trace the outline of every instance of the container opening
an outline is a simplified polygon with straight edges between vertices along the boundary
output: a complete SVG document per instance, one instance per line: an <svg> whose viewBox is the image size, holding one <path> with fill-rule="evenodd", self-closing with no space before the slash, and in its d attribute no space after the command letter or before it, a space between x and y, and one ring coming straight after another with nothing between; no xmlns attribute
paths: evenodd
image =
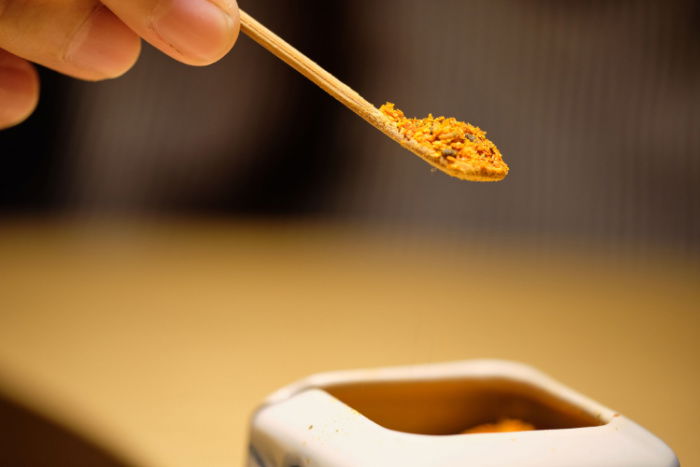
<svg viewBox="0 0 700 467"><path fill-rule="evenodd" d="M516 419L529 423L537 429L558 429L588 427L604 425L607 421L599 419L584 409L533 385L505 378L473 379L450 380L354 383L329 386L322 388L336 398L385 428L409 433L435 435L448 435L459 434L472 427L505 419Z"/></svg>

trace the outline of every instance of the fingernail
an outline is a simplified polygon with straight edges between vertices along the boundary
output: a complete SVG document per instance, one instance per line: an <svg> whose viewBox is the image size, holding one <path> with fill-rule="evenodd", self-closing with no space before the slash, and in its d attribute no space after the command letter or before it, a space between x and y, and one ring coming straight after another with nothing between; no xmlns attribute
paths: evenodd
<svg viewBox="0 0 700 467"><path fill-rule="evenodd" d="M26 118L34 109L37 103L38 91L36 78L33 71L21 66L14 66L10 64L0 64L0 128L6 127L18 123Z"/></svg>
<svg viewBox="0 0 700 467"><path fill-rule="evenodd" d="M228 49L233 40L234 32L233 20L227 13L209 1L205 0L161 0L151 19L152 28L160 38L180 54L203 64L212 62L221 57Z"/></svg>
<svg viewBox="0 0 700 467"><path fill-rule="evenodd" d="M122 74L132 66L138 54L138 39L132 31L118 19L114 15L108 8L101 5L94 9L90 16L75 34L65 56L66 61L84 71L94 74L95 79L116 77Z"/></svg>

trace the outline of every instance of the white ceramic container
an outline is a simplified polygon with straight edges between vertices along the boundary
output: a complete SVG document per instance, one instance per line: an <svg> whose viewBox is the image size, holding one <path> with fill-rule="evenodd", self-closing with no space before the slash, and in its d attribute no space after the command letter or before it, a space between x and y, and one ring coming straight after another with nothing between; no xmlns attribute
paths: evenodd
<svg viewBox="0 0 700 467"><path fill-rule="evenodd" d="M670 467L680 465L672 450L658 438L634 422L561 384L529 366L508 361L490 360L474 360L461 362L325 373L312 376L277 391L254 414L251 422L249 467L331 466L542 467ZM534 423L538 430L504 433L458 434L466 428L505 417L516 418Z"/></svg>

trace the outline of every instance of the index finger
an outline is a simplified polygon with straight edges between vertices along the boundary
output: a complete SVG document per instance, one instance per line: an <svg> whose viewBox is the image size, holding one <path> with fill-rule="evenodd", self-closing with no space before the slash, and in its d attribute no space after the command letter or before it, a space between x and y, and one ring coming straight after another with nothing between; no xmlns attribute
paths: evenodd
<svg viewBox="0 0 700 467"><path fill-rule="evenodd" d="M208 65L218 60L228 52L236 41L239 30L239 21L238 8L235 0L101 0L107 7L134 31L151 44L176 60L192 65Z"/></svg>

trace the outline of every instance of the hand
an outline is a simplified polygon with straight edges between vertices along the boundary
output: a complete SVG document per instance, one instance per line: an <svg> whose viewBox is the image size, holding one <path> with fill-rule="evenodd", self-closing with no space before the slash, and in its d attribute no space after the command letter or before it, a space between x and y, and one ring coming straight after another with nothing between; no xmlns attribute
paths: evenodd
<svg viewBox="0 0 700 467"><path fill-rule="evenodd" d="M218 60L229 51L237 39L239 28L238 8L235 0L0 0L0 128L9 127L22 121L30 115L38 101L39 85L37 72L29 62L34 62L74 77L93 81L118 77L130 69L140 54L140 37L175 59L190 65L208 65Z"/></svg>

